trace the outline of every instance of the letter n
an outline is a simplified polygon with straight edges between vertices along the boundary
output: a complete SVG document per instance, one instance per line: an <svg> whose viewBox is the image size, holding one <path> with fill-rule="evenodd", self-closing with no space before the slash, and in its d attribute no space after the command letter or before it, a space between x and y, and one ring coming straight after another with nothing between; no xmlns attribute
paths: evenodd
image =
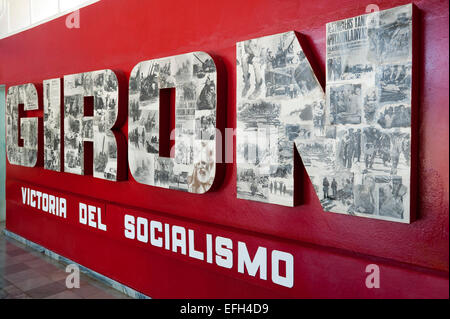
<svg viewBox="0 0 450 319"><path fill-rule="evenodd" d="M288 32L249 40L237 43L237 198L287 206L296 205L294 193L295 175L294 152L298 151L319 200L325 211L403 222L410 222L411 138L412 90L412 4L391 9L327 24L327 44L326 65L327 73L326 95L320 84L294 32ZM341 26L352 26L350 30Z"/></svg>

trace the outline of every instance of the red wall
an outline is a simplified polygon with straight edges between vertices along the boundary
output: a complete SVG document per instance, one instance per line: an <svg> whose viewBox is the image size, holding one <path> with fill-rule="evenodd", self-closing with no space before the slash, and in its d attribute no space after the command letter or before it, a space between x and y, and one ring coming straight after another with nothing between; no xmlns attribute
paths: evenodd
<svg viewBox="0 0 450 319"><path fill-rule="evenodd" d="M419 10L418 53L421 59L416 69L419 73L418 133L419 160L418 185L417 220L409 225L368 219L323 212L309 180L305 177L302 186L303 197L301 205L291 208L236 199L236 167L227 163L223 181L217 190L201 196L137 184L129 172L127 181L115 183L83 176L47 171L41 167L27 168L7 164L7 229L153 297L386 297L449 297L449 167L448 144L449 96L448 49L449 4L447 0L413 1ZM40 84L43 80L71 74L101 69L121 71L127 79L133 67L140 61L195 51L205 51L215 58L222 87L219 106L226 120L226 127L236 127L235 101L236 72L235 42L294 29L305 36L305 41L324 75L325 71L325 23L363 14L367 5L374 1L297 1L239 0L217 1L202 0L178 1L104 0L80 10L81 29L66 29L64 17L0 41L0 83L9 86L31 82ZM20 202L20 185L54 190L77 199L87 197L105 206L111 229L123 231L123 214L128 208L148 217L247 242L250 247L261 245L295 254L295 286L287 288L168 252L163 252L125 241L119 236L105 235L26 209ZM381 289L365 288L365 266L372 263L379 264L381 271ZM397 1L376 1L381 10L408 3ZM128 87L126 78L119 84ZM121 130L126 134L126 123Z"/></svg>

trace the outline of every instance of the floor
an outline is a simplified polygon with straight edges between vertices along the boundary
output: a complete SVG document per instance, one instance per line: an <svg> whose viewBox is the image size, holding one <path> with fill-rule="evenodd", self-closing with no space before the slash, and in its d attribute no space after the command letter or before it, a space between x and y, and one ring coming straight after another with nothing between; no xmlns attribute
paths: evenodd
<svg viewBox="0 0 450 319"><path fill-rule="evenodd" d="M128 299L129 297L116 290L111 288L100 282L81 273L80 274L80 288L76 288L70 289L66 287L66 277L70 274L65 272L65 265L29 248L14 240L7 237L3 234L4 223L0 223L0 299Z"/></svg>

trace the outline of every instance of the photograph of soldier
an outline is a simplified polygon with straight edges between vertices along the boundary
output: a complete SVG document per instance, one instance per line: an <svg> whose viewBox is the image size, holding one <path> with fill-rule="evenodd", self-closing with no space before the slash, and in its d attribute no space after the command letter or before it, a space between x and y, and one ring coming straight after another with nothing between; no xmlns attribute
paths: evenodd
<svg viewBox="0 0 450 319"><path fill-rule="evenodd" d="M367 170L382 172L388 175L397 175L399 167L404 174L409 170L410 150L410 138L409 134L398 132L393 132L387 133L372 127L363 129L362 142L364 146L364 158L366 171Z"/></svg>
<svg viewBox="0 0 450 319"><path fill-rule="evenodd" d="M333 179L331 183L332 197L332 198L336 198L337 196L337 185L338 187L336 179L333 176Z"/></svg>
<svg viewBox="0 0 450 319"><path fill-rule="evenodd" d="M411 60L411 52L412 14L412 10L411 6L403 6L389 10L385 10L379 13L379 24L369 28L368 33L369 37L375 44L376 52L378 56L378 60L384 63L392 61L405 60Z"/></svg>
<svg viewBox="0 0 450 319"><path fill-rule="evenodd" d="M361 129L356 129L351 128L341 131L338 135L338 156L340 167L350 169L351 169L354 162L360 162L361 154Z"/></svg>
<svg viewBox="0 0 450 319"><path fill-rule="evenodd" d="M323 185L323 195L324 199L330 198L329 197L329 188L330 184L327 178L328 177L324 177L322 185ZM336 185L337 187L337 184Z"/></svg>
<svg viewBox="0 0 450 319"><path fill-rule="evenodd" d="M191 101L196 99L196 87L195 83L191 82L186 82L188 83L183 83L182 88L182 97L184 101Z"/></svg>
<svg viewBox="0 0 450 319"><path fill-rule="evenodd" d="M325 109L325 105L324 101L319 101L321 102L314 101L312 105L313 113L313 120L315 136L323 136L325 135L326 115Z"/></svg>
<svg viewBox="0 0 450 319"><path fill-rule="evenodd" d="M268 181L269 186L269 190L268 195L271 202L281 203L285 202L289 202L289 198L293 195L293 182L289 177L293 172L293 167L291 163L287 162L280 158L280 163L276 164L274 163L270 163L270 173Z"/></svg>
<svg viewBox="0 0 450 319"><path fill-rule="evenodd" d="M82 135L83 139L88 140L92 140L93 138L94 133L93 126L93 120L91 119L83 119L82 122Z"/></svg>
<svg viewBox="0 0 450 319"><path fill-rule="evenodd" d="M364 154L365 164L365 168L368 169L372 169L375 157L375 147L373 143L365 143Z"/></svg>
<svg viewBox="0 0 450 319"><path fill-rule="evenodd" d="M363 214L375 214L376 202L375 186L376 186L374 177L366 174L363 178L363 184L355 185L354 190L354 208L355 212Z"/></svg>
<svg viewBox="0 0 450 319"><path fill-rule="evenodd" d="M383 132L380 130L373 127L363 128L363 140L364 150L365 168L369 170L375 169L376 170L381 170L387 173L390 171L388 169L390 161L390 138L388 134ZM377 163L376 168L374 168L375 159L379 159L375 162Z"/></svg>
<svg viewBox="0 0 450 319"><path fill-rule="evenodd" d="M189 165L193 163L194 155L194 149L192 143L192 141L180 138L176 140L175 147L175 152L174 156L175 158L175 162L178 164Z"/></svg>
<svg viewBox="0 0 450 319"><path fill-rule="evenodd" d="M384 128L407 127L411 126L411 108L402 104L393 106L392 105L386 106L382 112L378 115L378 119L377 123Z"/></svg>
<svg viewBox="0 0 450 319"><path fill-rule="evenodd" d="M130 98L129 107L129 120L133 122L135 122L139 120L142 110L140 110L138 100Z"/></svg>
<svg viewBox="0 0 450 319"><path fill-rule="evenodd" d="M375 87L371 87L373 88L368 89L367 93L364 98L364 116L367 124L373 124L378 106L377 90Z"/></svg>
<svg viewBox="0 0 450 319"><path fill-rule="evenodd" d="M328 211L342 213L347 213L353 209L353 191L354 177L353 173L345 172L330 172L330 173L319 178L320 184L319 198L321 203L326 209Z"/></svg>
<svg viewBox="0 0 450 319"><path fill-rule="evenodd" d="M117 89L118 84L117 79L113 72L105 72L107 73L105 73L103 72L98 74L101 75L106 76L106 82L104 86L105 91L110 92L115 92Z"/></svg>
<svg viewBox="0 0 450 319"><path fill-rule="evenodd" d="M269 197L269 187L268 183L269 179L269 175L261 173L258 168L238 168L237 175L238 182L237 187L238 198L249 199L247 200L267 201ZM274 192L278 190L278 185L275 191L275 185L273 185Z"/></svg>
<svg viewBox="0 0 450 319"><path fill-rule="evenodd" d="M94 81L93 80L91 71L86 73L81 73L81 85L83 88L83 92L85 96L92 96L93 92ZM78 82L76 86L79 84Z"/></svg>
<svg viewBox="0 0 450 319"><path fill-rule="evenodd" d="M357 124L361 123L362 96L361 95L361 84L345 84L330 87L329 94L330 120L331 124Z"/></svg>
<svg viewBox="0 0 450 319"><path fill-rule="evenodd" d="M74 95L70 96L65 96L64 98L65 114L71 115L73 117L79 117L83 112L82 107L83 103L83 99L82 95Z"/></svg>
<svg viewBox="0 0 450 319"><path fill-rule="evenodd" d="M250 41L245 41L242 49L241 56L240 60L242 71L244 86L240 96L246 97L251 87L251 71L253 71L254 83L254 89L252 93L248 98L253 99L257 98L261 92L261 88L263 84L263 81L261 73L261 67L258 60L260 55L261 48L257 44L256 40L248 40Z"/></svg>
<svg viewBox="0 0 450 319"><path fill-rule="evenodd" d="M138 69L135 77L138 84L136 87L138 90L140 87L139 94L139 101L143 102L155 98L159 95L159 85L157 79L157 73L160 67L158 63L141 63ZM130 87L132 84L130 81Z"/></svg>
<svg viewBox="0 0 450 319"><path fill-rule="evenodd" d="M139 129L140 128L136 127L129 133L128 139L129 138L130 145L132 145L137 149L139 149L141 147L140 141L141 141ZM145 131L144 133L144 141L145 139ZM143 142L142 145L143 146L145 146Z"/></svg>
<svg viewBox="0 0 450 319"><path fill-rule="evenodd" d="M199 140L214 140L216 131L215 122L216 118L214 114L209 114L207 115L200 115L202 116L196 118L195 126L196 134L196 139Z"/></svg>
<svg viewBox="0 0 450 319"><path fill-rule="evenodd" d="M399 219L403 218L404 208L404 198L406 195L408 190L406 186L402 182L402 177L398 176L388 177L378 177L377 175L376 180L379 185L379 206L378 204L379 211L379 215L386 216Z"/></svg>
<svg viewBox="0 0 450 319"><path fill-rule="evenodd" d="M400 168L403 170L408 169L409 165L410 157L410 135L397 132L392 132L390 138L390 155L392 164L390 174L393 175L398 175L398 169ZM401 155L404 162L400 163Z"/></svg>
<svg viewBox="0 0 450 319"><path fill-rule="evenodd" d="M334 81L338 81L341 79L342 71L342 64L341 59L342 58L339 57L335 58L329 58L327 61L327 72L328 76L327 79L329 82Z"/></svg>
<svg viewBox="0 0 450 319"><path fill-rule="evenodd" d="M197 109L200 110L210 110L215 109L216 105L216 89L215 84L213 80L211 80L209 76L207 76L204 84L199 96L197 104Z"/></svg>
<svg viewBox="0 0 450 319"><path fill-rule="evenodd" d="M154 185L166 188L169 188L169 184L170 182L169 178L172 173L173 175L173 171L174 163L170 158L157 157L154 163L155 163L154 172Z"/></svg>
<svg viewBox="0 0 450 319"><path fill-rule="evenodd" d="M378 70L377 75L377 81L380 92L379 95L379 99L380 103L392 103L410 100L411 76L411 64L410 63L406 64L402 64L384 65Z"/></svg>
<svg viewBox="0 0 450 319"><path fill-rule="evenodd" d="M138 138L138 142L141 143L146 152L155 154L159 153L159 111L153 110L144 111L141 116L139 125L137 130Z"/></svg>
<svg viewBox="0 0 450 319"><path fill-rule="evenodd" d="M104 115L105 111L106 113L106 123L108 127L109 128L113 127L115 123L117 118L117 113L116 115L117 109L117 95L115 94L106 94L105 97L106 111L104 107L101 113L96 110L96 114L94 115L99 116ZM104 122L103 125L105 125Z"/></svg>

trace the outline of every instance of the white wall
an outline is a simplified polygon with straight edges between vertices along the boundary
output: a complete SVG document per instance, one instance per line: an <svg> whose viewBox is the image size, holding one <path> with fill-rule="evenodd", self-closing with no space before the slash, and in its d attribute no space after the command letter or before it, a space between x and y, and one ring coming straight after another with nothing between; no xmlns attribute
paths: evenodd
<svg viewBox="0 0 450 319"><path fill-rule="evenodd" d="M88 5L101 0L0 0L0 39L28 29Z"/></svg>

